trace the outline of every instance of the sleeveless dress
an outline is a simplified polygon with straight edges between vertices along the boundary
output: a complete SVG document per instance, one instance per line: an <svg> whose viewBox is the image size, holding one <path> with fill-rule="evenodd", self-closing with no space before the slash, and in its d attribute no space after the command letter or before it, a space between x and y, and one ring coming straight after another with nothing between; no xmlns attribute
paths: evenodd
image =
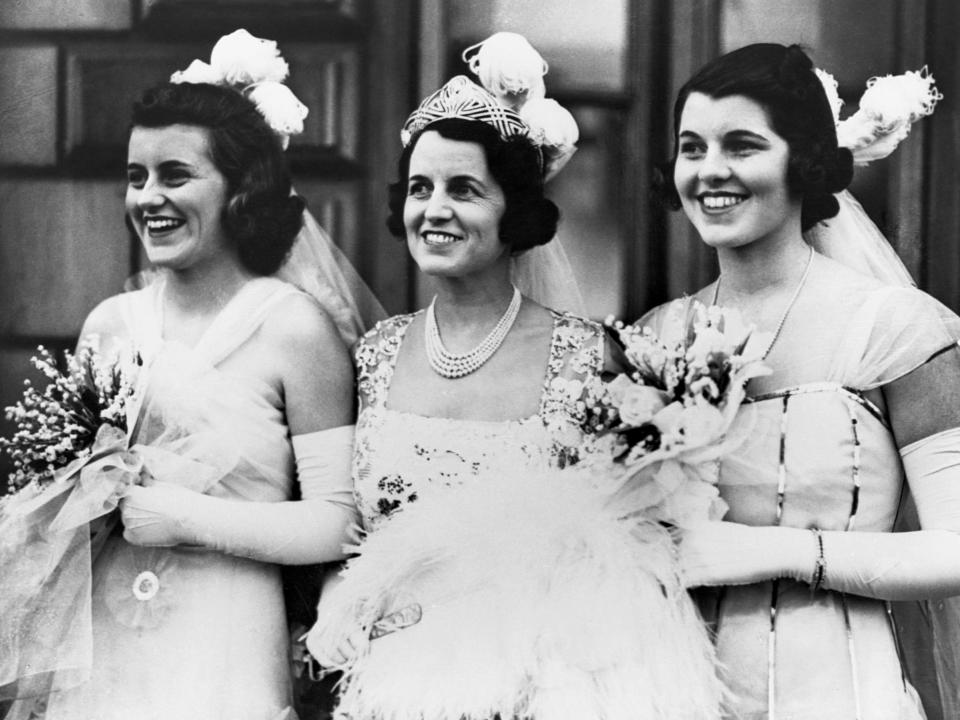
<svg viewBox="0 0 960 720"><path fill-rule="evenodd" d="M484 720L520 718L551 720L598 717L667 720L716 718L721 693L714 669L714 650L696 610L679 582L672 539L659 525L638 521L605 490L606 484L576 462L590 442L585 383L598 381L603 368L605 339L601 325L556 312L538 412L520 420L483 421L427 417L390 408L388 394L398 354L414 315L389 318L365 336L355 349L360 401L354 457L355 494L367 533L323 607L317 631L323 646L337 646L344 630L381 618L389 626L346 670L339 684L338 717L360 720Z"/></svg>
<svg viewBox="0 0 960 720"><path fill-rule="evenodd" d="M571 460L582 438L585 409L582 399L584 381L601 373L604 360L604 335L601 325L571 315L554 312L550 351L538 412L528 418L505 421L485 421L439 418L392 410L387 405L387 397L401 342L415 314L396 316L380 323L362 338L355 351L360 403L354 457L354 476L356 499L366 529L373 532L383 520L436 485L451 486L493 474L510 473L524 467L538 469L561 466Z"/></svg>
<svg viewBox="0 0 960 720"><path fill-rule="evenodd" d="M291 717L289 644L279 566L192 547L136 547L116 532L109 537L94 565L92 595L93 631L92 677L74 690L50 695L47 720L163 720L195 718L206 720L270 720ZM128 333L145 359L146 389L136 443L176 449L206 465L203 486L194 488L231 501L284 501L291 496L294 466L282 399L272 387L255 378L219 369L219 365L254 335L271 309L298 290L270 277L251 280L230 300L194 348L162 340L158 284L121 296Z"/></svg>
<svg viewBox="0 0 960 720"><path fill-rule="evenodd" d="M740 409L734 424L750 428L745 441L722 460L719 479L720 495L731 506L725 520L756 526L776 525L848 532L893 532L906 488L903 468L887 416L866 397L866 391L883 386L910 372L956 342L944 321L953 313L917 289L881 286L871 281L848 291L853 313L840 348L836 348L823 380L753 397ZM783 579L772 582L696 590L704 617L714 625L718 657L730 690L730 720L824 720L918 720L925 717L902 662L896 623L888 602L826 590L811 591L810 585ZM657 308L646 322L654 329L681 319L674 304Z"/></svg>

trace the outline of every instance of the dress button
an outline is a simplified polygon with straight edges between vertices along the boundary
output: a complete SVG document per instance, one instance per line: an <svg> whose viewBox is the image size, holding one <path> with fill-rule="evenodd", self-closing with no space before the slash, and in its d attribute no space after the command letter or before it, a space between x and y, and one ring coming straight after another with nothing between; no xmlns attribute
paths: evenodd
<svg viewBox="0 0 960 720"><path fill-rule="evenodd" d="M133 594L139 601L147 601L155 597L159 590L160 586L160 581L156 574L151 571L143 571L138 574L133 582L132 589Z"/></svg>

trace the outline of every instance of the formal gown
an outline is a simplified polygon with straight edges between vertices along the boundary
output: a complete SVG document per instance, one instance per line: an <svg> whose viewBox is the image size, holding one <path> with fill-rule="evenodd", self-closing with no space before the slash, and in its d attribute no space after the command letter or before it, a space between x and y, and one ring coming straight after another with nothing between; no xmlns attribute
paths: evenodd
<svg viewBox="0 0 960 720"><path fill-rule="evenodd" d="M162 720L195 718L206 720L268 720L291 717L289 640L278 566L194 547L136 547L114 532L94 563L92 590L93 638L91 679L78 687L49 697L48 720ZM274 388L234 367L220 367L257 332L268 313L297 290L278 280L260 277L246 284L219 314L194 347L161 339L160 283L121 296L127 332L146 360L146 392L135 442L148 448L160 446L194 460L197 474L182 481L193 488L230 501L284 501L290 497L295 474L283 401Z"/></svg>
<svg viewBox="0 0 960 720"><path fill-rule="evenodd" d="M420 340L405 336L414 315L391 318L366 335L355 350L360 401L354 458L355 494L367 534L336 588L322 604L318 635L336 647L343 630L370 621L359 616L374 608L373 618L401 617L400 628L372 640L369 651L346 669L338 709L355 720L431 720L529 717L548 720L572 718L716 718L719 694L713 671L713 649L692 603L679 582L672 539L659 525L632 521L576 462L589 435L585 383L597 381L604 365L605 334L599 324L554 312L551 344L537 413L517 420L485 421L429 417L390 408L389 391L401 343ZM410 611L418 618L411 624L402 620Z"/></svg>
<svg viewBox="0 0 960 720"><path fill-rule="evenodd" d="M866 279L847 291L851 312L842 343L832 351L826 374L819 380L755 396L739 410L731 435L740 431L747 439L722 460L719 478L721 496L731 507L724 519L749 525L773 525L850 532L893 532L906 488L903 468L887 416L868 397L866 393L898 379L956 342L944 321L952 313L928 296L912 288L887 287ZM899 640L890 607L884 601L821 589L813 592L809 584L784 580L698 591L704 616L714 624L718 655L730 692L729 719L824 720L916 720L925 717L901 660ZM664 323L679 322L682 309L677 303L661 307L643 320L655 330Z"/></svg>
<svg viewBox="0 0 960 720"><path fill-rule="evenodd" d="M585 410L582 400L584 380L599 375L603 366L603 331L599 325L570 315L554 313L550 352L537 413L527 418L497 422L430 417L389 409L387 399L397 356L413 314L394 317L379 324L362 339L355 351L360 402L354 459L355 496L366 529L371 531L394 512L426 493L434 486L447 487L496 474L513 473L519 468L539 469L565 464L581 442Z"/></svg>

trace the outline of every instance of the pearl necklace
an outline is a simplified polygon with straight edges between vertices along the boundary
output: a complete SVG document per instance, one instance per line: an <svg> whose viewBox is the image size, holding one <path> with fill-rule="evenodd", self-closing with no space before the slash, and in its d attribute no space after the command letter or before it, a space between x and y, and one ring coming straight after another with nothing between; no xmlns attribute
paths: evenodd
<svg viewBox="0 0 960 720"><path fill-rule="evenodd" d="M780 335L789 314L797 300L801 291L804 286L810 271L815 253L813 247L810 247L810 251L804 271L791 297L784 310L774 331L771 339L763 353L760 359L765 359L772 349ZM718 304L721 276L717 281L713 301L714 306Z"/></svg>
<svg viewBox="0 0 960 720"><path fill-rule="evenodd" d="M435 315L436 295L426 310L425 327L425 344L427 357L432 369L441 376L452 379L463 377L475 371L490 359L503 343L518 316L522 300L521 292L515 286L513 296L506 310L489 334L473 349L465 353L459 354L449 352L443 344Z"/></svg>

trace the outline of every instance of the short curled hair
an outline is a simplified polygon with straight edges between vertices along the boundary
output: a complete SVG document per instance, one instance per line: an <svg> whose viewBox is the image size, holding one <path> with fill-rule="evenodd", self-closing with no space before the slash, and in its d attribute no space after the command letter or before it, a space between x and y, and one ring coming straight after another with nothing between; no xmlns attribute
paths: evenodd
<svg viewBox="0 0 960 720"><path fill-rule="evenodd" d="M226 179L228 199L220 217L227 236L236 245L241 262L250 271L259 275L269 275L279 269L302 225L303 199L291 194L291 178L279 137L270 129L254 105L234 89L208 84L166 83L145 91L133 106L132 127L154 128L180 124L202 127L210 131L212 161Z"/></svg>
<svg viewBox="0 0 960 720"><path fill-rule="evenodd" d="M407 194L410 160L417 143L424 132L435 131L446 139L478 143L482 147L492 176L505 194L505 210L499 225L499 239L510 246L511 253L518 254L536 246L546 244L554 237L559 219L559 211L556 205L545 196L540 152L527 138L515 137L504 141L493 127L482 122L453 118L447 118L433 122L414 135L401 154L398 164L398 181L389 185L387 228L397 239L406 237L403 214Z"/></svg>
<svg viewBox="0 0 960 720"><path fill-rule="evenodd" d="M689 95L695 92L714 98L742 95L760 104L767 112L773 129L789 146L787 182L789 190L802 199L801 226L804 232L821 221L835 216L840 209L834 194L846 188L853 176L853 157L848 149L839 147L831 108L825 92L813 69L813 62L800 47L768 43L758 43L735 50L712 61L699 70L680 90L674 108L674 152L670 161L661 167L654 184L654 194L671 209L679 209L681 205L673 177L681 115Z"/></svg>

